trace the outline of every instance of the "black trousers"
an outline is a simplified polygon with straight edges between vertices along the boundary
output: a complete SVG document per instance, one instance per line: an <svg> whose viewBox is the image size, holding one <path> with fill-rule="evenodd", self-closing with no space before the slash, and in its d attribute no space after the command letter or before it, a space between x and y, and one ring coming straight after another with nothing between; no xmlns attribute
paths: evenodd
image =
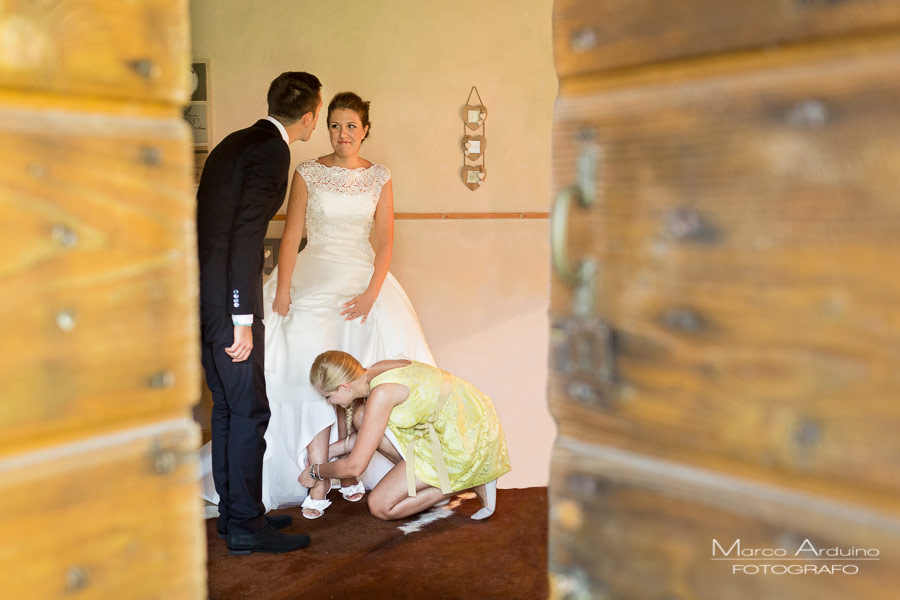
<svg viewBox="0 0 900 600"><path fill-rule="evenodd" d="M255 317L252 328L253 348L247 360L235 363L224 351L234 343L234 328L231 317L223 307L201 303L202 362L213 401L211 420L212 470L216 490L220 498L219 507L220 525L226 523L229 531L248 532L258 531L266 524L262 499L262 463L266 446L264 436L270 416L264 376L264 326L261 319Z"/></svg>

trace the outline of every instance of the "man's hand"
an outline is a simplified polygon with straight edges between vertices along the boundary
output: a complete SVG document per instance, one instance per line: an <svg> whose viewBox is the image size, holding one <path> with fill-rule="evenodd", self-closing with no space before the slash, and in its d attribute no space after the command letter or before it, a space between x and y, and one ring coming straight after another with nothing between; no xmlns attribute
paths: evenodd
<svg viewBox="0 0 900 600"><path fill-rule="evenodd" d="M241 362L247 360L253 347L252 332L252 327L248 326L234 325L234 342L232 346L225 349L226 354L232 358L233 362Z"/></svg>

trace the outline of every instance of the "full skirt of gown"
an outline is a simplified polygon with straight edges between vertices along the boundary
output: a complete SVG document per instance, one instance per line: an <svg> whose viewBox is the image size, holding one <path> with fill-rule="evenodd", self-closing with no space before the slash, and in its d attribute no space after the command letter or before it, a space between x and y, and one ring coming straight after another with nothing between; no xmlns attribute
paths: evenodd
<svg viewBox="0 0 900 600"><path fill-rule="evenodd" d="M265 438L267 445L263 461L262 500L267 510L301 504L308 492L297 480L306 461L306 447L318 432L330 427L330 441L337 441L336 412L309 384L309 370L316 356L326 350L340 350L350 353L366 367L380 360L403 358L434 365L434 360L410 300L394 276L388 273L378 297L364 323L358 318L349 322L341 314L343 304L365 290L374 271L372 250L340 245L308 245L298 256L291 282L291 309L285 318L272 311L278 272L276 267L264 288L266 385L271 415ZM371 489L394 465L377 453L361 479L367 489ZM206 445L201 451L204 498L217 504Z"/></svg>

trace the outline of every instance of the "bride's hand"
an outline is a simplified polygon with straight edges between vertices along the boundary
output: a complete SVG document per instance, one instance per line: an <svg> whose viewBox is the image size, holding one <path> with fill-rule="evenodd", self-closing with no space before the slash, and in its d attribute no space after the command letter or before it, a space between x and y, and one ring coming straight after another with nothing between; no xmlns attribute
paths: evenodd
<svg viewBox="0 0 900 600"><path fill-rule="evenodd" d="M352 320L362 316L361 324L365 322L377 296L367 291L355 297L343 305L344 310L339 314L346 315L346 320Z"/></svg>
<svg viewBox="0 0 900 600"><path fill-rule="evenodd" d="M275 298L272 305L273 311L282 316L287 316L291 304L291 300L289 291L284 293L276 292Z"/></svg>

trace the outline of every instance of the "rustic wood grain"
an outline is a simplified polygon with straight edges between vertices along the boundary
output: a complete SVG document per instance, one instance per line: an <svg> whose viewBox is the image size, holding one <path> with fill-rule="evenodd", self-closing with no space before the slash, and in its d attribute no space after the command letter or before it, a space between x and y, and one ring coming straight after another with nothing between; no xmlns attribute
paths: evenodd
<svg viewBox="0 0 900 600"><path fill-rule="evenodd" d="M0 546L0 581L4 597L36 599L70 597L104 600L112 598L205 598L205 573L202 568L205 549L205 533L200 526L202 515L196 487L197 467L194 451L199 440L196 424L186 420L165 422L71 445L56 446L0 460L0 528L3 532L3 542Z"/></svg>
<svg viewBox="0 0 900 600"><path fill-rule="evenodd" d="M579 597L580 590L591 589L591 597L617 599L678 598L683 600L760 599L773 600L866 598L872 600L894 598L900 577L900 515L834 501L828 497L799 493L789 487L757 485L721 473L695 469L626 452L562 440L556 447L552 467L550 528L551 598ZM743 549L784 549L787 556L768 561L745 557L737 561L713 560L714 538L727 553L737 539ZM821 568L842 565L859 569L855 574L790 574L754 573L765 565ZM857 556L822 560L796 560L813 558L810 547L820 550L834 548ZM749 573L732 573L734 565L747 565ZM726 554L717 549L715 558L734 558L736 550Z"/></svg>
<svg viewBox="0 0 900 600"><path fill-rule="evenodd" d="M545 219L549 217L549 213L545 212L399 212L394 214L394 220L462 220L505 219ZM273 217L272 221L284 221L286 218L286 214L278 214Z"/></svg>
<svg viewBox="0 0 900 600"><path fill-rule="evenodd" d="M599 205L572 218L570 228L572 253L596 255L600 265L595 289L597 315L615 331L615 382L612 393L594 406L577 405L557 380L551 402L562 434L597 442L610 441L653 454L705 465L753 466L754 472L832 486L836 493L871 494L874 502L884 503L900 489L900 403L900 342L900 282L888 266L900 263L900 207L895 198L900 185L900 82L887 74L900 72L900 40L895 38L861 46L837 45L831 52L798 50L777 61L746 61L732 72L704 67L644 81L632 77L622 88L604 80L596 92L584 86L558 100L554 139L557 187L574 180L575 137L587 127L594 129L601 153ZM571 290L554 285L551 312L562 316L571 310Z"/></svg>
<svg viewBox="0 0 900 600"><path fill-rule="evenodd" d="M3 0L0 11L0 87L65 94L181 104L188 100L189 67L188 4L186 0L148 0L126 1L94 0Z"/></svg>
<svg viewBox="0 0 900 600"><path fill-rule="evenodd" d="M0 409L0 596L12 598L205 598L205 543L197 478L198 427L187 418L200 386L197 335L197 278L191 144L179 107L187 100L189 64L187 2L183 0L0 0L0 293L2 312L0 376L4 393Z"/></svg>
<svg viewBox="0 0 900 600"><path fill-rule="evenodd" d="M759 0L752 2L723 2L715 0L687 0L676 2L657 2L650 0L557 0L554 4L554 47L558 75L563 78L609 70L741 50L768 49L778 46L848 34L859 34L897 27L900 23L900 4L891 0Z"/></svg>
<svg viewBox="0 0 900 600"><path fill-rule="evenodd" d="M63 110L33 110L0 106L0 295L7 318L0 337L6 352L0 370L6 395L0 415L0 455L108 430L155 420L184 416L195 401L198 379L194 205L190 192L191 159L186 130L173 110L168 119Z"/></svg>

